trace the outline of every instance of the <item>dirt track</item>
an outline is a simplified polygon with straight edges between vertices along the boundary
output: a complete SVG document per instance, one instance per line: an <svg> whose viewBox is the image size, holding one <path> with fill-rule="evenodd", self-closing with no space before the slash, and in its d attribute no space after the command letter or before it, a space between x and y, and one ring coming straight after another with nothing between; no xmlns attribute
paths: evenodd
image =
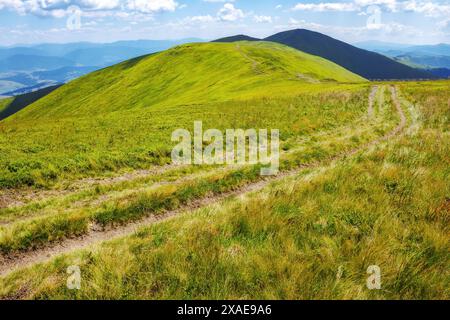
<svg viewBox="0 0 450 320"><path fill-rule="evenodd" d="M322 164L315 162L290 171L282 172L276 176L267 178L254 183L249 184L235 191L226 193L212 197L208 197L197 200L176 210L167 212L157 216L150 216L141 220L120 227L104 230L93 225L85 236L64 240L57 244L53 244L43 248L31 251L5 256L0 256L0 276L4 276L16 270L47 261L58 255L69 253L76 250L94 246L104 241L120 238L134 233L138 228L166 220L178 215L183 212L206 206L220 201L228 197L233 196L244 195L250 192L262 189L270 183L281 180L289 176L294 176L303 170L317 167ZM391 87L391 95L400 118L400 122L397 127L384 136L352 150L335 155L328 160L330 162L336 161L353 155L370 147L374 146L392 138L399 134L406 126L407 120L397 96L397 88ZM376 94L377 87L375 87L369 98L369 110L373 108L374 98Z"/></svg>

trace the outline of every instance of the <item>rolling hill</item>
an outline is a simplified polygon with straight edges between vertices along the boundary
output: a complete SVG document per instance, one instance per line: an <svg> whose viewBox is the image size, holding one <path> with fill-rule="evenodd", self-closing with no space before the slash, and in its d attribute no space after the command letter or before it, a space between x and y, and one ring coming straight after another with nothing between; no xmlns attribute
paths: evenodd
<svg viewBox="0 0 450 320"><path fill-rule="evenodd" d="M108 68L94 72L88 75L70 82L21 112L14 118L39 118L57 115L80 115L84 116L134 108L145 108L160 104L168 105L179 104L192 104L250 96L270 90L280 90L279 94L297 87L303 83L334 82L362 82L364 79L325 59L307 54L279 44L264 42L243 42L239 43L205 43L182 45L163 52L130 60Z"/></svg>
<svg viewBox="0 0 450 320"><path fill-rule="evenodd" d="M280 43L310 54L319 56L331 61L365 78L373 80L384 80L399 79L403 80L410 79L433 79L438 77L426 71L413 68L397 62L387 57L380 54L358 48L320 33L302 29L281 32L266 38L262 40ZM229 42L232 38L219 39L215 41L219 42Z"/></svg>
<svg viewBox="0 0 450 320"><path fill-rule="evenodd" d="M0 121L18 112L34 102L49 94L51 92L57 89L61 85L57 85L48 87L32 92L27 93L10 98L0 100Z"/></svg>
<svg viewBox="0 0 450 320"><path fill-rule="evenodd" d="M291 129L282 129L294 126L296 131L313 130L318 126L331 128L351 115L355 115L355 106L366 108L360 94L349 103L349 96L334 92L342 89L366 91L367 80L327 60L278 44L266 42L240 42L236 43L206 43L182 45L163 52L136 58L105 69L99 70L72 81L59 88L13 115L0 122L0 146L0 186L46 185L64 177L78 177L130 168L136 169L167 162L170 156L170 138L173 131L179 128L190 128L195 120L203 119L205 126L221 129L246 127L251 128L271 128L273 123L289 137ZM336 98L336 108L317 98L319 94L325 97L329 95ZM339 110L339 121L336 114L324 118L324 112L331 112ZM320 118L316 124L311 123L309 117ZM306 113L303 108L305 104L314 115ZM296 125L297 121L306 121L305 127Z"/></svg>
<svg viewBox="0 0 450 320"><path fill-rule="evenodd" d="M235 35L237 36L233 36L222 38L211 42L229 42L246 41L261 41L261 40L256 38L245 35Z"/></svg>
<svg viewBox="0 0 450 320"><path fill-rule="evenodd" d="M90 74L66 84L0 123L0 299L140 299L394 299L445 299L448 264L448 157L450 145L447 138L449 82L371 83L330 61L272 42L239 42L183 45L163 52L134 59ZM193 121L203 121L203 129L214 128L222 132L229 128L277 128L280 133L280 174L270 177L260 176L261 164L176 166L171 160L173 131L181 128L192 131ZM367 271L376 266L382 270L382 290L370 290ZM68 276L73 266L82 270L79 290L70 290ZM10 100L0 100L0 110L10 107Z"/></svg>
<svg viewBox="0 0 450 320"><path fill-rule="evenodd" d="M194 39L183 39L179 40L144 40L122 41L110 43L99 43L81 42L62 44L40 44L27 47L23 46L4 48L0 47L0 95L15 95L34 91L35 89L62 83L85 74L94 70L110 66L114 64L146 54L162 51L174 46L194 41ZM195 41L202 42L199 38Z"/></svg>

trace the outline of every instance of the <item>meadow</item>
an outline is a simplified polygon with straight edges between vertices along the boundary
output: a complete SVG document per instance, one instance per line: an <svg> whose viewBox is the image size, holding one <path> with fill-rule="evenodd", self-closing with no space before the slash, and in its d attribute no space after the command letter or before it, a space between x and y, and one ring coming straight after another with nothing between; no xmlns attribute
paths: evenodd
<svg viewBox="0 0 450 320"><path fill-rule="evenodd" d="M330 101L331 105L345 102L348 94L336 93L338 81L349 81L349 91L359 90L358 82L365 82L362 78L328 61L276 44L242 44L237 47L233 44L204 44L180 46L164 52L132 60L91 74L71 82L4 121L0 125L0 187L7 188L30 186L47 188L60 181L116 173L121 170L144 168L151 164L160 165L169 162L171 132L178 128L192 129L194 120L203 120L205 126L222 130L228 128L266 128L276 124L283 133L283 139L317 129L321 126L332 127L336 116L325 102L323 119L317 120L319 113L314 107L328 98L316 98L324 92L342 101ZM320 89L309 79L316 81L326 80ZM349 115L349 110L342 110L343 122ZM312 125L300 122L314 117ZM307 111L297 106L311 105ZM317 95L301 95L316 91ZM303 120L297 120L299 115L303 115Z"/></svg>
<svg viewBox="0 0 450 320"><path fill-rule="evenodd" d="M0 297L6 299L449 299L449 149L450 82L370 83L327 61L275 44L243 42L239 44L186 45L99 71L64 86L0 124ZM177 128L192 129L195 120L202 120L205 128L278 128L281 133L281 172L278 177L264 178L259 175L260 165L229 166L170 166L170 133ZM366 287L367 269L371 264L381 267L382 290L370 290ZM68 266L80 266L82 282L81 290L71 290L66 286ZM148 88L159 88L161 92L145 93ZM175 78L169 70L178 67ZM212 78L204 78L207 69ZM179 92L175 97L167 92Z"/></svg>

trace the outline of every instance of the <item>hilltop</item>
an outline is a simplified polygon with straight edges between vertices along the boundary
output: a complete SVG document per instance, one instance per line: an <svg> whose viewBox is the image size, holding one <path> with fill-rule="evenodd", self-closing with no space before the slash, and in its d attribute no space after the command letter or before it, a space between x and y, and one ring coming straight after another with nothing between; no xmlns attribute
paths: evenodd
<svg viewBox="0 0 450 320"><path fill-rule="evenodd" d="M249 97L276 90L277 94L297 88L303 83L336 82L360 82L364 79L325 59L307 54L279 44L263 42L241 42L239 43L202 43L182 45L163 52L130 60L102 70L97 71L66 84L16 115L15 119L38 118L52 116L62 116L75 115L84 116L134 108L145 108L157 105L176 105L227 100L242 97Z"/></svg>
<svg viewBox="0 0 450 320"><path fill-rule="evenodd" d="M346 43L320 33L302 29L296 29L275 34L262 40L283 44L299 50L303 52L322 57L335 63L365 78L373 80L386 80L399 79L403 80L410 79L434 79L438 77L426 71L410 67L377 53L358 48ZM235 37L231 37L215 40L219 42L228 42Z"/></svg>

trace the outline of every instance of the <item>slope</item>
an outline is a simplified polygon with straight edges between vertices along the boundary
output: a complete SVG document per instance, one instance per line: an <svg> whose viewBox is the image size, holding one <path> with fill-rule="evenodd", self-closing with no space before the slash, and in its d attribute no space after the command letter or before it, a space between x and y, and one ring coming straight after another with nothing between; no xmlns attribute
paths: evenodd
<svg viewBox="0 0 450 320"><path fill-rule="evenodd" d="M0 189L28 186L48 186L61 181L109 174L132 169L146 169L153 165L161 165L169 162L172 148L171 133L178 128L191 129L194 121L202 120L205 127L223 130L230 128L279 128L283 140L324 127L330 128L354 115L364 103L358 95L354 99L340 93L344 88L351 92L365 90L368 81L326 60L274 43L243 42L232 44L199 44L185 45L160 53L131 60L106 69L100 70L68 83L12 116L0 121ZM323 100L328 94L339 100L333 106ZM337 81L351 81L355 83L345 84ZM324 115L328 112L334 113L328 117ZM315 123L312 118L320 118Z"/></svg>
<svg viewBox="0 0 450 320"><path fill-rule="evenodd" d="M331 61L363 77L373 80L386 80L399 79L403 80L410 79L434 79L439 77L427 71L411 67L391 59L381 54L358 48L320 33L302 29L297 29L276 34L261 40L274 42L286 45L310 54L319 56ZM216 40L213 42L230 42L239 41L242 39L248 39L255 42L258 39L243 35L239 35Z"/></svg>
<svg viewBox="0 0 450 320"><path fill-rule="evenodd" d="M135 108L144 108L160 104L169 105L192 104L227 100L254 96L276 90L280 94L285 91L294 89L303 83L314 83L322 81L360 82L365 80L335 64L319 57L309 55L279 44L259 42L244 42L236 44L208 43L182 45L163 52L134 59L90 74L69 83L39 101L17 115L16 119L20 119L76 115L85 116Z"/></svg>
<svg viewBox="0 0 450 320"><path fill-rule="evenodd" d="M269 37L263 40L271 41L287 45L310 54L317 55L334 62L355 73L369 79L379 79L383 80L398 79L432 79L437 77L425 71L412 68L397 62L380 54L357 48L346 43L332 38L323 34L303 29L282 32Z"/></svg>
<svg viewBox="0 0 450 320"><path fill-rule="evenodd" d="M233 36L221 38L213 41L211 42L220 42L225 43L229 42L246 41L261 41L261 40L256 38L245 35L235 35L237 36Z"/></svg>
<svg viewBox="0 0 450 320"><path fill-rule="evenodd" d="M0 101L0 121L16 113L25 108L36 101L47 95L61 86L62 85L56 85L48 87L32 92L21 95L11 98Z"/></svg>

